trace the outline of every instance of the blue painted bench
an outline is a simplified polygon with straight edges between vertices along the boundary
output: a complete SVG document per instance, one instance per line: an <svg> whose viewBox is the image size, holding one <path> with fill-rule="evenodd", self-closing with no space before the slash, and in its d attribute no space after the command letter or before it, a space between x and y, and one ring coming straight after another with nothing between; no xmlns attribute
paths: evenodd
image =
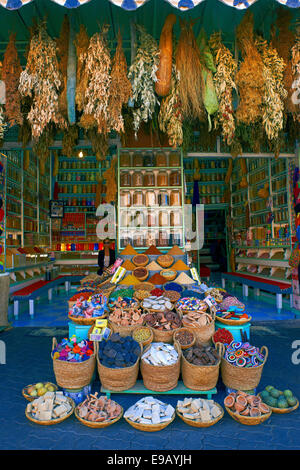
<svg viewBox="0 0 300 470"><path fill-rule="evenodd" d="M52 300L52 289L64 283L66 291L68 291L72 282L79 282L82 278L82 276L72 275L63 275L49 281L41 280L37 281L30 285L22 288L16 291L11 295L13 299L14 305L14 316L17 320L19 312L19 302L25 300L29 300L29 313L32 318L34 317L34 300L39 297L46 292L48 292L48 297L49 301Z"/></svg>
<svg viewBox="0 0 300 470"><path fill-rule="evenodd" d="M225 281L227 280L233 283L237 282L242 284L243 288L243 296L248 298L248 287L253 287L255 290L255 295L259 295L261 289L276 294L276 305L279 312L282 308L282 294L290 294L290 306L293 307L292 289L292 285L281 281L271 280L245 274L237 273L222 273L221 277L222 279L222 287L225 288Z"/></svg>

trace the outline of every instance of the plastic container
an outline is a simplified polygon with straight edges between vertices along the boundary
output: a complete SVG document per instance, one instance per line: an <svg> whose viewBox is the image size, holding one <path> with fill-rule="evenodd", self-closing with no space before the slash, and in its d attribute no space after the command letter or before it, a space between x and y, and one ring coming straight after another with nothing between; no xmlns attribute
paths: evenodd
<svg viewBox="0 0 300 470"><path fill-rule="evenodd" d="M74 334L78 340L79 337L82 340L88 340L88 332L90 328L91 325L82 325L76 324L72 322L68 322L69 332L69 338L71 338Z"/></svg>
<svg viewBox="0 0 300 470"><path fill-rule="evenodd" d="M241 331L244 335L246 332L247 337L247 341L250 341L250 331L251 323L249 322L242 325L236 325L238 326L230 325L225 325L222 323L216 320L215 323L215 327L216 331L220 328L226 328L226 330L230 331L233 336L234 340L235 341L240 342L244 340L242 338Z"/></svg>

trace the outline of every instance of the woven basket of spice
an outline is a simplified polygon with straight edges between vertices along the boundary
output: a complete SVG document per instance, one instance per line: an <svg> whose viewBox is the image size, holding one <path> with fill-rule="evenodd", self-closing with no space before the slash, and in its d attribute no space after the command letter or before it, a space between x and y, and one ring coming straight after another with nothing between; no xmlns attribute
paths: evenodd
<svg viewBox="0 0 300 470"><path fill-rule="evenodd" d="M157 258L157 261L161 267L166 268L170 267L174 262L174 257L168 254L166 255L162 255Z"/></svg>
<svg viewBox="0 0 300 470"><path fill-rule="evenodd" d="M215 323L210 315L206 313L199 314L198 312L194 312L183 316L182 319L182 325L194 333L196 337L196 344L205 345L211 345L211 339L215 331Z"/></svg>
<svg viewBox="0 0 300 470"><path fill-rule="evenodd" d="M212 347L194 346L182 352L181 369L183 382L186 387L193 390L209 390L215 387L218 381L221 358L217 350Z"/></svg>
<svg viewBox="0 0 300 470"><path fill-rule="evenodd" d="M143 267L147 265L149 263L149 259L147 255L141 254L137 254L139 255L134 256L132 260L135 266L139 267Z"/></svg>
<svg viewBox="0 0 300 470"><path fill-rule="evenodd" d="M144 347L149 344L153 341L153 332L151 328L147 326L138 326L133 330L132 335L133 339L137 341Z"/></svg>
<svg viewBox="0 0 300 470"><path fill-rule="evenodd" d="M184 327L182 327L173 333L173 342L177 341L180 345L182 350L188 349L194 345L196 341L196 337L192 331Z"/></svg>
<svg viewBox="0 0 300 470"><path fill-rule="evenodd" d="M165 270L161 270L159 274L166 279L167 282L173 281L176 277L177 276L177 272L176 270L168 269L163 269Z"/></svg>
<svg viewBox="0 0 300 470"><path fill-rule="evenodd" d="M149 275L148 269L144 267L137 267L133 270L133 274L139 281L143 281L147 279Z"/></svg>
<svg viewBox="0 0 300 470"><path fill-rule="evenodd" d="M146 314L144 318L145 323L152 329L154 342L173 343L173 335L182 325L181 321L181 317L176 313L168 311L166 312L152 312L145 310Z"/></svg>

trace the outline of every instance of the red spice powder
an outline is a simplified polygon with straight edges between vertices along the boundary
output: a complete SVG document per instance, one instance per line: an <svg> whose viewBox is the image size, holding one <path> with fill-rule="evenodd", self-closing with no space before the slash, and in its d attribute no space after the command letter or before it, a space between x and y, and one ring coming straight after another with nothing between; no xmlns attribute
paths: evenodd
<svg viewBox="0 0 300 470"><path fill-rule="evenodd" d="M147 281L155 285L162 285L169 281L158 273L156 273Z"/></svg>

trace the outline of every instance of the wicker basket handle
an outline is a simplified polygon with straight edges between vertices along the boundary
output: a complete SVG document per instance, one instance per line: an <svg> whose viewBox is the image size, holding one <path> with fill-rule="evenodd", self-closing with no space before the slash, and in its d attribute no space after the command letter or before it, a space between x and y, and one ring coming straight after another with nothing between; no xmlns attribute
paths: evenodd
<svg viewBox="0 0 300 470"><path fill-rule="evenodd" d="M50 351L52 351L56 348L57 344L57 341L55 337L53 337L52 342L52 350Z"/></svg>
<svg viewBox="0 0 300 470"><path fill-rule="evenodd" d="M262 346L260 350L260 351L263 355L263 350L264 352L264 360L262 364L266 364L265 363L268 357L268 348L266 346Z"/></svg>
<svg viewBox="0 0 300 470"><path fill-rule="evenodd" d="M216 349L221 359L222 358L223 358L225 350L225 347L223 343L218 342L215 346L216 346Z"/></svg>

